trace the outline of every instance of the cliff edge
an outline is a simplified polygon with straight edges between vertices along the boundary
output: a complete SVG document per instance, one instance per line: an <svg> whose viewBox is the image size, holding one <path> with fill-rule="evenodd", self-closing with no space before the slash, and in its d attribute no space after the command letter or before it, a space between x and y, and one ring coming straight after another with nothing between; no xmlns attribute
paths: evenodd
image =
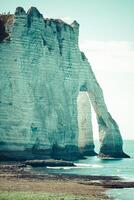
<svg viewBox="0 0 134 200"><path fill-rule="evenodd" d="M102 90L99 85L88 61L83 52L79 50L78 42L79 30L79 24L75 21L70 25L58 19L44 19L42 15L35 7L31 7L26 14L23 8L18 7L13 15L0 15L0 106L0 155L1 159L10 159L19 160L34 159L55 158L68 160L77 159L85 155L96 155L94 148L90 103L92 103L96 114L99 128L100 141L101 145L100 150L100 156L117 157L129 157L122 150L123 143L119 128L117 124L108 111L104 99Z"/></svg>

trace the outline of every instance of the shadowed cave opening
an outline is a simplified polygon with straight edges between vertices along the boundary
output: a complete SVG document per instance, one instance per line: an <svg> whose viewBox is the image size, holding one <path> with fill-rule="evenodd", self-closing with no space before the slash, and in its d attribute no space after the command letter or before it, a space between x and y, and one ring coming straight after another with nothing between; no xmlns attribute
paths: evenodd
<svg viewBox="0 0 134 200"><path fill-rule="evenodd" d="M82 86L82 88L79 92L77 99L77 108L78 116L77 114L78 124L79 133L78 136L78 145L81 152L88 155L93 155L95 150L96 153L99 153L100 146L99 139L98 122L97 124L96 114L92 106L89 95L84 86Z"/></svg>

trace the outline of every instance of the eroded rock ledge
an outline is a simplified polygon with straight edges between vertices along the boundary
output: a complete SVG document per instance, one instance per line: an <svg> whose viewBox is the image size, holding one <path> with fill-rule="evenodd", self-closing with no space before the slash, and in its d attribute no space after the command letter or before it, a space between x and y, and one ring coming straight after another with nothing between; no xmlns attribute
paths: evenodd
<svg viewBox="0 0 134 200"><path fill-rule="evenodd" d="M74 166L76 165L71 162L69 162L61 160L55 160L52 159L48 160L28 160L24 162L25 165L29 165L33 167L59 167L57 166L62 167L67 166L71 166L76 167Z"/></svg>

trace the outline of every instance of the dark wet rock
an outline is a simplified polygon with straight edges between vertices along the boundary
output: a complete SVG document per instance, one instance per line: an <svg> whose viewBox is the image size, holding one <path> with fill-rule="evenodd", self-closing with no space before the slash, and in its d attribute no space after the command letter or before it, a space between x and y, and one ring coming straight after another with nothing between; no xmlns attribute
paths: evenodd
<svg viewBox="0 0 134 200"><path fill-rule="evenodd" d="M71 162L64 161L62 160L57 160L52 159L48 160L28 160L24 162L26 165L29 165L33 167L48 167L46 166L52 167L56 167L60 166L58 167L71 166L76 166Z"/></svg>

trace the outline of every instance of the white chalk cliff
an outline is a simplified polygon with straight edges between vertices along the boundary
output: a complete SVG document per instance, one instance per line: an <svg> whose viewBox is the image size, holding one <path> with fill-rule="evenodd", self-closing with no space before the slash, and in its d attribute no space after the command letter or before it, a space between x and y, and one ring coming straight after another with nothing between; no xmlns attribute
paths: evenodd
<svg viewBox="0 0 134 200"><path fill-rule="evenodd" d="M32 6L26 14L23 8L18 7L14 15L11 15L4 20L4 16L0 16L0 154L1 158L12 159L28 159L52 157L58 158L71 159L79 158L83 155L95 155L94 148L90 103L91 103L96 113L99 129L100 141L101 145L100 150L100 156L127 157L122 148L123 144L122 138L117 124L111 116L107 109L104 99L102 90L99 85L88 61L83 52L79 50L78 42L79 30L79 25L75 20L70 26L61 20L49 19L44 19L37 9Z"/></svg>

